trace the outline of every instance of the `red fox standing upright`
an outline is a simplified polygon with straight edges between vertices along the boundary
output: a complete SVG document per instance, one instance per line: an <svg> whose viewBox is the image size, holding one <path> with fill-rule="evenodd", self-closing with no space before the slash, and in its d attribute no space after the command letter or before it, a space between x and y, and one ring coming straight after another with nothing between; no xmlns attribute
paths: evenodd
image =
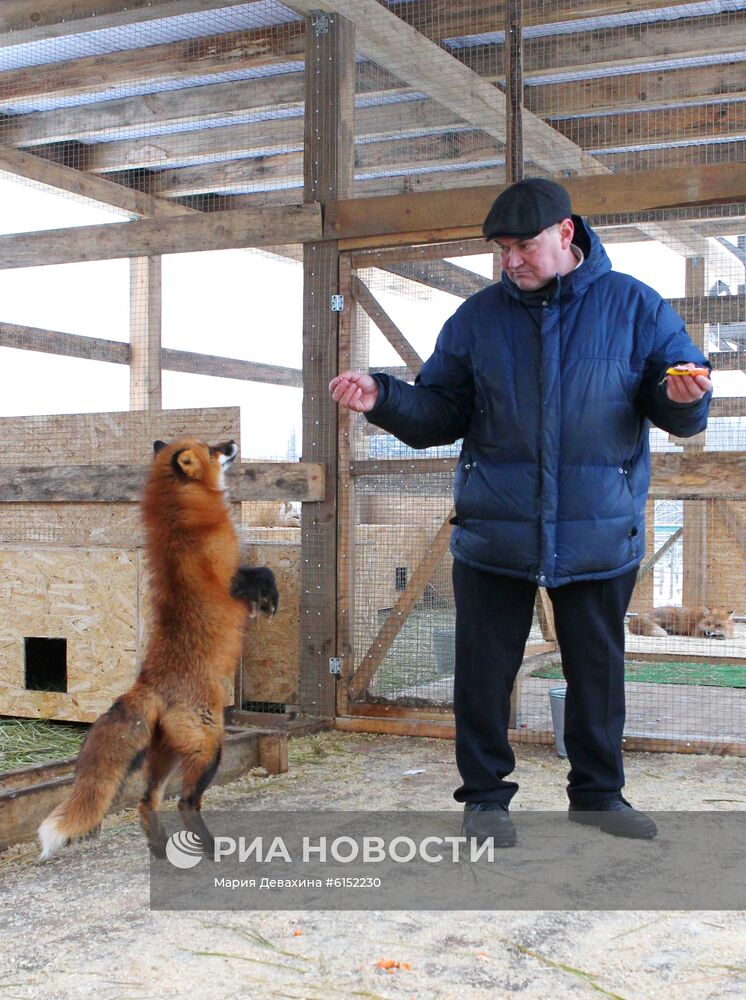
<svg viewBox="0 0 746 1000"><path fill-rule="evenodd" d="M158 441L142 504L152 591L152 627L143 664L134 686L92 725L78 759L71 793L43 822L39 829L43 860L70 841L97 831L125 776L145 763L147 787L140 805L140 818L153 854L163 855L166 841L157 814L166 781L178 766L181 773L180 811L184 825L202 837L206 849L212 840L199 814L202 797L219 765L223 739L223 678L232 677L240 654L242 629L247 611L272 615L277 607L277 591L272 571L266 568L239 568L239 543L224 494L223 475L238 453L234 441L212 447L190 437L169 445Z"/></svg>

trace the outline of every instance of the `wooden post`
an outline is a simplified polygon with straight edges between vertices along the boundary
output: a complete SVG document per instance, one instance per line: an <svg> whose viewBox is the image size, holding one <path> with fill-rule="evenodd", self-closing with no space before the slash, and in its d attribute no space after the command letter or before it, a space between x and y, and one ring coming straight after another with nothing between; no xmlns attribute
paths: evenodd
<svg viewBox="0 0 746 1000"><path fill-rule="evenodd" d="M351 463L354 452L352 431L353 421L351 412L343 408L338 414L338 448L337 543L338 575L337 602L337 655L342 659L342 670L336 694L336 715L348 714L347 684L352 671L354 651L354 586L355 532L356 518L355 483L351 473ZM349 254L340 258L340 290L348 306L340 316L339 369L357 368L353 361L356 312L352 295L353 277Z"/></svg>
<svg viewBox="0 0 746 1000"><path fill-rule="evenodd" d="M524 174L523 149L523 64L522 41L522 0L507 0L505 7L505 55L507 128L506 133L506 182L512 183L523 178Z"/></svg>
<svg viewBox="0 0 746 1000"><path fill-rule="evenodd" d="M524 177L523 147L523 64L522 41L522 0L505 0L505 27L504 60L506 79L506 152L505 165L506 183L514 183ZM544 638L554 639L552 624L546 628L552 617L546 595L537 590L537 609ZM515 729L522 678L519 671L511 694L510 725ZM496 250L493 256L493 275L498 281L501 273L500 257Z"/></svg>
<svg viewBox="0 0 746 1000"><path fill-rule="evenodd" d="M162 311L161 256L131 258L130 265L130 410L160 410L162 406L161 365L161 315Z"/></svg>
<svg viewBox="0 0 746 1000"><path fill-rule="evenodd" d="M706 598L706 527L707 501L685 501L683 503L683 551L682 555L683 577L682 604L688 606L703 604ZM704 296L706 287L706 259L702 256L687 256L685 264L685 293L686 297ZM688 324L688 332L692 340L701 350L705 349L705 327L702 322ZM684 442L684 452L703 451L703 445L699 436L695 443Z"/></svg>
<svg viewBox="0 0 746 1000"><path fill-rule="evenodd" d="M506 109L505 170L505 181L509 184L522 179L524 174L523 151L523 71L522 48L522 0L507 0L505 8L505 31L504 54ZM499 282L502 272L500 253L496 249L493 253L493 279Z"/></svg>
<svg viewBox="0 0 746 1000"><path fill-rule="evenodd" d="M335 683L328 660L337 653L337 538L338 412L328 393L328 383L338 369L339 312L332 311L331 296L339 293L339 256L336 240L304 244L303 349L303 460L324 463L327 485L326 499L321 503L303 506L301 522L300 709L316 716L335 714ZM306 19L306 59L304 201L324 203L352 196L354 81L354 28L344 17L317 11Z"/></svg>

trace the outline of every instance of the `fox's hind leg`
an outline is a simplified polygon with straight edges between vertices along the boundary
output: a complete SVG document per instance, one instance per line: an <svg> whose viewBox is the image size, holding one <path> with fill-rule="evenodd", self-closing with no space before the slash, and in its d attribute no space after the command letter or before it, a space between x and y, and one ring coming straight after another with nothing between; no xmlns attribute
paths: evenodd
<svg viewBox="0 0 746 1000"><path fill-rule="evenodd" d="M207 707L198 713L184 711L167 715L162 721L164 741L179 759L181 775L181 794L178 804L181 819L185 828L200 838L205 853L212 857L214 849L214 840L200 813L203 795L213 780L220 762L223 738L222 714Z"/></svg>
<svg viewBox="0 0 746 1000"><path fill-rule="evenodd" d="M167 782L177 765L178 759L174 752L164 744L158 733L155 738L148 755L146 765L146 789L139 805L139 816L141 825L146 835L150 851L157 857L164 858L167 837L160 820L158 811L160 807Z"/></svg>
<svg viewBox="0 0 746 1000"><path fill-rule="evenodd" d="M214 851L214 839L201 814L202 799L205 791L212 782L219 766L222 753L222 738L217 744L212 740L206 741L199 752L192 755L188 760L183 762L181 797L178 806L183 824L190 831L200 838L205 853L212 858Z"/></svg>

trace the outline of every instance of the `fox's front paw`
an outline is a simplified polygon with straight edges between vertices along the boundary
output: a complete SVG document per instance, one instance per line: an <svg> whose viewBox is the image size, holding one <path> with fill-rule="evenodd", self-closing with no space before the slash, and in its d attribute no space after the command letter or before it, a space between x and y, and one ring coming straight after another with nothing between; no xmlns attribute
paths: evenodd
<svg viewBox="0 0 746 1000"><path fill-rule="evenodd" d="M260 614L266 617L271 617L276 613L278 605L278 592L274 573L267 567L240 567L233 578L231 588L231 596L247 604L251 618Z"/></svg>

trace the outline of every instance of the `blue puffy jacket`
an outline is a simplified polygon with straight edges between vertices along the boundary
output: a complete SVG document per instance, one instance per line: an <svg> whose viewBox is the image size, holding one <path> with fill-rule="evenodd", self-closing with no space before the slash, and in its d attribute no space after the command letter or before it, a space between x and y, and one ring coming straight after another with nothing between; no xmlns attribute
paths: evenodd
<svg viewBox="0 0 746 1000"><path fill-rule="evenodd" d="M692 436L705 428L711 394L692 404L672 403L660 383L667 367L678 362L708 363L687 335L682 319L654 290L634 278L614 272L597 235L577 216L575 241L587 252L584 264L549 287L536 312L526 307L526 297L507 276L464 302L442 328L434 350L413 385L380 373L378 401L366 418L416 449L464 439L455 479L456 524L451 537L452 556L473 567L554 587L572 581L613 577L638 565L644 552L644 511L650 476L649 422L680 437Z"/></svg>

